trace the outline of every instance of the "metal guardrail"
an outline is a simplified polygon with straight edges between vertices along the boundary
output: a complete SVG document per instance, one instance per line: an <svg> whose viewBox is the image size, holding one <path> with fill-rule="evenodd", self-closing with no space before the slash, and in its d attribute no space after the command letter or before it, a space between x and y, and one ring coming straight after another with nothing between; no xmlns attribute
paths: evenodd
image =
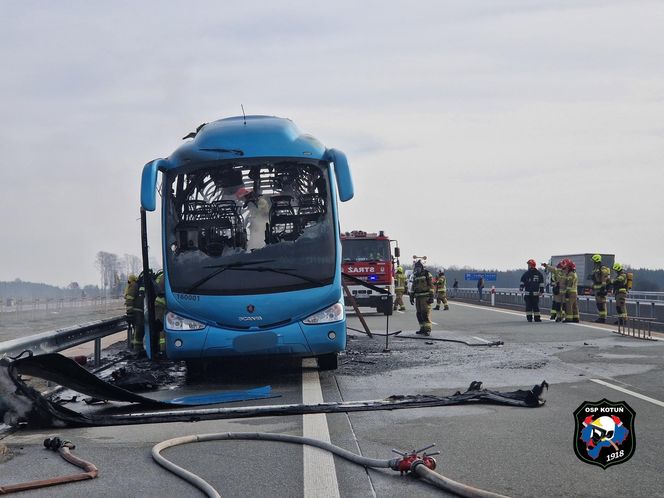
<svg viewBox="0 0 664 498"><path fill-rule="evenodd" d="M653 319L643 318L628 317L625 324L618 324L618 329L616 333L642 339L654 340L652 337L651 330Z"/></svg>
<svg viewBox="0 0 664 498"><path fill-rule="evenodd" d="M17 356L26 351L31 351L34 355L59 352L94 340L94 359L96 367L100 364L101 348L101 338L127 329L129 342L129 331L125 315L108 319L95 321L57 330L44 332L21 338L0 342L0 358Z"/></svg>
<svg viewBox="0 0 664 498"><path fill-rule="evenodd" d="M649 298L641 299L630 293L626 302L628 317L651 320L651 330L664 330L664 301ZM493 295L490 289L485 288L481 300L483 304L499 305L523 309L524 303L524 293L516 289L495 289ZM594 296L590 295L580 295L577 299L580 313L590 319L598 316ZM458 288L456 294L457 298L480 302L477 288ZM544 294L540 300L540 308L544 310L550 309L553 301L553 294ZM612 295L607 297L607 310L610 316L616 316L615 299ZM454 288L448 295L454 297Z"/></svg>

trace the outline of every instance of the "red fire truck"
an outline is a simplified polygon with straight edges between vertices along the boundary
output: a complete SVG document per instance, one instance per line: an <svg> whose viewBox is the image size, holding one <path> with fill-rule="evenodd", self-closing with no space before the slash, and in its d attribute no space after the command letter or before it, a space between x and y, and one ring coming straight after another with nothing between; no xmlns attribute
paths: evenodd
<svg viewBox="0 0 664 498"><path fill-rule="evenodd" d="M358 306L375 308L378 312L387 315L392 315L394 288L395 256L397 259L400 254L397 240L391 240L382 230L377 233L369 233L358 230L341 234L342 254L342 272L377 287L387 290L390 294L383 294L347 279L345 282L349 290L356 301ZM390 243L395 243L394 255L393 257Z"/></svg>

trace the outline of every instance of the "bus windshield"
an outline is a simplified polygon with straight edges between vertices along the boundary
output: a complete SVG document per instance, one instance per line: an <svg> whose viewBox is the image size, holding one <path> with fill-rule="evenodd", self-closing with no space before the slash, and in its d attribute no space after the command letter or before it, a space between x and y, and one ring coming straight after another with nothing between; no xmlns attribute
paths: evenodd
<svg viewBox="0 0 664 498"><path fill-rule="evenodd" d="M302 289L332 283L335 273L335 237L329 185L327 163L321 161L278 158L262 159L237 159L200 163L169 172L165 177L165 220L166 270L172 290L176 292L219 295L235 295L276 292Z"/></svg>
<svg viewBox="0 0 664 498"><path fill-rule="evenodd" d="M355 239L353 240L347 239L342 241L342 252L343 262L383 261L389 261L391 257L389 240Z"/></svg>

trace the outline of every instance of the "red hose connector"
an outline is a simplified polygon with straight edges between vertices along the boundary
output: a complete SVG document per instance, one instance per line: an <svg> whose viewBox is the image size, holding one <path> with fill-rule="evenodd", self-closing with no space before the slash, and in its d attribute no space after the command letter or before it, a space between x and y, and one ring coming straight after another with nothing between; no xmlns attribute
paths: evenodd
<svg viewBox="0 0 664 498"><path fill-rule="evenodd" d="M424 465L431 470L436 469L436 460L431 456L441 453L438 451L428 454L425 452L436 445L432 444L424 448L418 450L414 450L409 453L393 449L393 452L401 455L401 458L396 458L390 461L390 468L396 471L399 471L401 475L411 472L419 465Z"/></svg>

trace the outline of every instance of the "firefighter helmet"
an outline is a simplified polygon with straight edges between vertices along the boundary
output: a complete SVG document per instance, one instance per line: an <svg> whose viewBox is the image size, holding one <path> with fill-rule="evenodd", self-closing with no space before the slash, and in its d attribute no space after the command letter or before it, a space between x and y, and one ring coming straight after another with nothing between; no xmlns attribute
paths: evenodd
<svg viewBox="0 0 664 498"><path fill-rule="evenodd" d="M438 272L439 275L444 275L444 273L445 273L443 269L440 269Z"/></svg>
<svg viewBox="0 0 664 498"><path fill-rule="evenodd" d="M531 259L530 258L527 262L528 267L531 268L536 268L537 264L535 260Z"/></svg>
<svg viewBox="0 0 664 498"><path fill-rule="evenodd" d="M619 263L617 262L613 264L613 269L618 272L622 271L623 266Z"/></svg>
<svg viewBox="0 0 664 498"><path fill-rule="evenodd" d="M575 270L576 268L576 266L574 262L570 260L569 260L567 265L567 269L570 270Z"/></svg>
<svg viewBox="0 0 664 498"><path fill-rule="evenodd" d="M398 266L396 270L396 272L400 274L403 273L404 273L404 271L403 267L399 266Z"/></svg>
<svg viewBox="0 0 664 498"><path fill-rule="evenodd" d="M592 260L596 263L601 263L601 261L602 259L600 254L595 254L592 256Z"/></svg>

